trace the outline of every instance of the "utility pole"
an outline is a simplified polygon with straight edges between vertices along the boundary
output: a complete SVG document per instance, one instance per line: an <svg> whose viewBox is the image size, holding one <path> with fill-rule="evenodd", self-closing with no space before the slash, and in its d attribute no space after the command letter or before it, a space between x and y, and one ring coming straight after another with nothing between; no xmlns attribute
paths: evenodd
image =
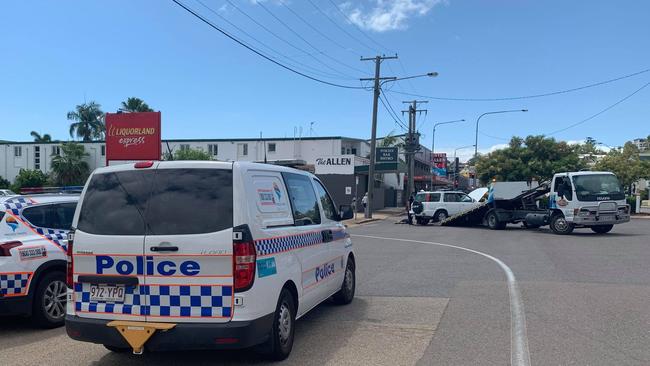
<svg viewBox="0 0 650 366"><path fill-rule="evenodd" d="M402 113L409 113L409 126L406 142L406 153L408 161L408 178L407 199L415 190L414 183L415 165L415 161L414 157L416 152L420 150L419 137L419 133L417 132L416 121L416 113L427 113L427 109L417 109L418 103L426 103L429 101L422 101L414 100L412 101L404 101L403 103L410 104L408 111L402 111Z"/></svg>
<svg viewBox="0 0 650 366"><path fill-rule="evenodd" d="M365 218L372 218L372 206L374 195L375 154L376 144L377 115L378 109L378 102L380 94L380 81L385 80L395 80L397 77L380 77L380 66L382 61L386 59L398 59L397 55L393 56L378 56L368 58L361 58L361 61L375 61L375 74L374 78L361 78L360 81L374 81L374 93L372 119L370 151L370 157L368 173L367 203L364 214Z"/></svg>

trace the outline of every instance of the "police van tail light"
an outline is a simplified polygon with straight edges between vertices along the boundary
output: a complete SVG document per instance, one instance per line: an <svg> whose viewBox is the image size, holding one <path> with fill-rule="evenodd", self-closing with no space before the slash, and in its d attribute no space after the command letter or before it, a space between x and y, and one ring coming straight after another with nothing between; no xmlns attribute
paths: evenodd
<svg viewBox="0 0 650 366"><path fill-rule="evenodd" d="M254 241L247 225L241 225L233 229L233 272L234 290L238 292L245 291L251 288L253 284L255 275L256 251Z"/></svg>
<svg viewBox="0 0 650 366"><path fill-rule="evenodd" d="M73 275L74 271L73 258L73 250L74 234L74 230L71 230L67 236L67 245L66 250L67 260L66 279L66 283L68 288L73 288Z"/></svg>
<svg viewBox="0 0 650 366"><path fill-rule="evenodd" d="M5 256L11 256L10 250L13 248L17 247L22 245L22 242L18 241L11 241L0 244L0 257Z"/></svg>

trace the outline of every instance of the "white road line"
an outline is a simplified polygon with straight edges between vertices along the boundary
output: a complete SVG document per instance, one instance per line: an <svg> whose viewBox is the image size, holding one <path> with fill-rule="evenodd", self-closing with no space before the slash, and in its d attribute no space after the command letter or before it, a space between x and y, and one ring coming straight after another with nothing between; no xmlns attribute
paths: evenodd
<svg viewBox="0 0 650 366"><path fill-rule="evenodd" d="M531 363L529 351L524 308L517 282L513 272L507 265L498 258L482 252L454 245L433 242L396 238L373 236L367 235L351 234L352 237L360 237L373 239L390 240L442 246L461 250L479 255L489 259L498 264L504 272L507 278L510 302L511 324L511 366L530 366Z"/></svg>

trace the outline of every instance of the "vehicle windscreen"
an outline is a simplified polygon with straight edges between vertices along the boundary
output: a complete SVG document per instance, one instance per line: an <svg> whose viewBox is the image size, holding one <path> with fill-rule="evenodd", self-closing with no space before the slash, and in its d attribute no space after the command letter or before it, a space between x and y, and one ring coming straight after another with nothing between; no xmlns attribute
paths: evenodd
<svg viewBox="0 0 650 366"><path fill-rule="evenodd" d="M220 231L232 227L232 170L190 169L170 169L112 172L94 175L89 184L82 203L77 229L88 233L102 235L165 235L196 234Z"/></svg>
<svg viewBox="0 0 650 366"><path fill-rule="evenodd" d="M580 201L619 200L624 199L624 191L615 175L607 174L600 174L598 175L581 175L573 177L573 182L577 198Z"/></svg>

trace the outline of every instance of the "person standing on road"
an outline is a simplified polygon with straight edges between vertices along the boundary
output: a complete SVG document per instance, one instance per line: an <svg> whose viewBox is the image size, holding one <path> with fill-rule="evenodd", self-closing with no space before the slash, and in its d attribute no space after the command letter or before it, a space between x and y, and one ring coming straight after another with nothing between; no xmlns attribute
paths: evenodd
<svg viewBox="0 0 650 366"><path fill-rule="evenodd" d="M368 196L367 192L366 192L363 197L361 203L362 201L363 209L364 207L364 212L365 212L367 204L367 194Z"/></svg>
<svg viewBox="0 0 650 366"><path fill-rule="evenodd" d="M409 199L407 201L406 207L408 220L408 224L411 225L413 224L413 218L411 212L412 205L414 200L414 194L409 195Z"/></svg>

